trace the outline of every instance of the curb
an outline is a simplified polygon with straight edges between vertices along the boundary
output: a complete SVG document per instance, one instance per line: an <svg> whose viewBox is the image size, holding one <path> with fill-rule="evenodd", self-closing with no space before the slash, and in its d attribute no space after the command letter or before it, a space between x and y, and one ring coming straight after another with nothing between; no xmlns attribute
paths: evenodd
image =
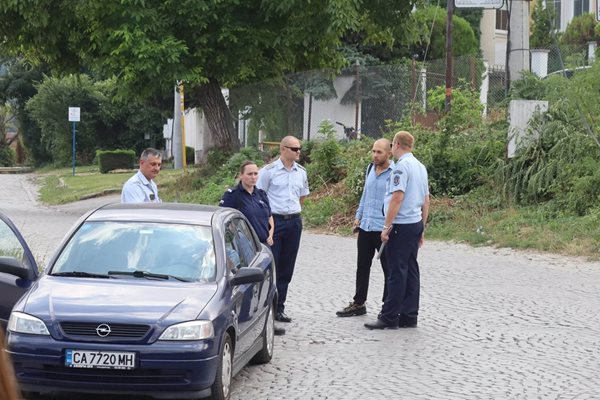
<svg viewBox="0 0 600 400"><path fill-rule="evenodd" d="M0 174L11 174L24 173L28 173L33 171L33 168L29 167L0 167Z"/></svg>

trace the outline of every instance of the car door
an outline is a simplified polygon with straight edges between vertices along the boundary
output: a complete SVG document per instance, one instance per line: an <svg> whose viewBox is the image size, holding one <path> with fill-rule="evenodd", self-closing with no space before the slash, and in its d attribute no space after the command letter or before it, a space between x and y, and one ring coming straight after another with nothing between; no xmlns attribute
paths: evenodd
<svg viewBox="0 0 600 400"><path fill-rule="evenodd" d="M34 257L22 236L11 220L4 214L0 212L0 325L5 328L13 306L37 278L38 274L37 266Z"/></svg>
<svg viewBox="0 0 600 400"><path fill-rule="evenodd" d="M249 283L236 286L233 291L233 296L236 308L238 337L236 348L236 355L240 356L246 352L260 334L263 326L257 327L257 307L262 283ZM234 218L229 223L227 227L226 240L226 250L230 265L236 265L231 270L234 275L238 270L252 266L258 253L258 247L254 239L254 236L249 233L247 222L241 218Z"/></svg>

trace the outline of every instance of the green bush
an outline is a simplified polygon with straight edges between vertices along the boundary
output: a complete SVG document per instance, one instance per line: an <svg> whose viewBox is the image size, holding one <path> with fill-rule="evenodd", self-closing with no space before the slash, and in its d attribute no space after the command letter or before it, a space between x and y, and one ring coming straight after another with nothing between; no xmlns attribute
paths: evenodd
<svg viewBox="0 0 600 400"><path fill-rule="evenodd" d="M96 153L96 157L99 167L100 173L107 173L110 171L120 169L129 169L134 168L136 161L136 153L132 150L98 150Z"/></svg>
<svg viewBox="0 0 600 400"><path fill-rule="evenodd" d="M5 167L13 166L15 163L15 154L13 150L8 146L0 146L0 166Z"/></svg>
<svg viewBox="0 0 600 400"><path fill-rule="evenodd" d="M186 146L185 149L186 161L186 165L190 165L195 163L195 150L194 148L190 146Z"/></svg>

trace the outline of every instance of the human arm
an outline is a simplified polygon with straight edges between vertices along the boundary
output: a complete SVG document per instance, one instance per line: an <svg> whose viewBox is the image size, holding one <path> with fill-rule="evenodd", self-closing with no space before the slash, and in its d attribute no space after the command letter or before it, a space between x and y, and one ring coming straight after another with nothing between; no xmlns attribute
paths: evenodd
<svg viewBox="0 0 600 400"><path fill-rule="evenodd" d="M398 213L401 207L405 195L403 191L400 190L393 192L388 206L387 212L385 216L384 225L381 234L381 239L383 242L387 242L389 238L389 232L391 229L394 219Z"/></svg>
<svg viewBox="0 0 600 400"><path fill-rule="evenodd" d="M269 218L269 230L268 234L267 243L270 247L271 246L273 245L274 223L274 219L272 215L270 215Z"/></svg>
<svg viewBox="0 0 600 400"><path fill-rule="evenodd" d="M235 200L232 189L228 189L228 190L224 192L220 201L219 204L220 207L225 207L236 208Z"/></svg>
<svg viewBox="0 0 600 400"><path fill-rule="evenodd" d="M419 241L419 248L420 246L421 248L424 243L424 236L425 228L427 224L429 211L430 203L430 196L426 195L424 199L424 202L421 208L422 212L423 230L423 232Z"/></svg>
<svg viewBox="0 0 600 400"><path fill-rule="evenodd" d="M142 187L138 184L128 181L123 187L121 195L121 203L141 203L146 201L146 193Z"/></svg>

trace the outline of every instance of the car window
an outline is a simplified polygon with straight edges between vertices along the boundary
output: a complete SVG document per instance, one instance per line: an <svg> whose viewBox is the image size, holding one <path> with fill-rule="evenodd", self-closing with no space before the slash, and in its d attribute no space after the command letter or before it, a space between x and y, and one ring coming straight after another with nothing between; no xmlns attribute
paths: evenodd
<svg viewBox="0 0 600 400"><path fill-rule="evenodd" d="M12 230L4 221L0 219L0 257L9 257L14 258L22 262L25 268L29 268L30 266L23 247L17 238Z"/></svg>
<svg viewBox="0 0 600 400"><path fill-rule="evenodd" d="M225 244L226 260L228 268L234 273L240 268L242 267L239 253L238 249L238 245L235 239L235 232L231 224L229 224L225 232Z"/></svg>
<svg viewBox="0 0 600 400"><path fill-rule="evenodd" d="M191 281L213 281L216 276L216 267L211 227L163 223L111 222L85 222L66 245L52 268L51 273L70 272L83 272L97 274L106 274L110 271L131 272L135 270L168 275Z"/></svg>
<svg viewBox="0 0 600 400"><path fill-rule="evenodd" d="M250 265L255 256L257 252L257 248L256 244L254 240L254 236L251 232L245 220L241 219L237 219L234 221L235 229L236 227L237 238L239 245L240 252L246 266Z"/></svg>

